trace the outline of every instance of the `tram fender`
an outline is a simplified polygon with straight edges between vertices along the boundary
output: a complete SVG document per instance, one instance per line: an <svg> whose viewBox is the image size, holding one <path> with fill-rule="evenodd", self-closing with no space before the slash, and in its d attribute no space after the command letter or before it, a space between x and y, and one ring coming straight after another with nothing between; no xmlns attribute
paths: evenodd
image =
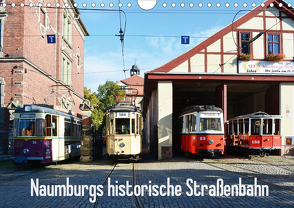
<svg viewBox="0 0 294 208"><path fill-rule="evenodd" d="M14 163L27 163L27 158L23 156L16 156L18 157L14 157Z"/></svg>

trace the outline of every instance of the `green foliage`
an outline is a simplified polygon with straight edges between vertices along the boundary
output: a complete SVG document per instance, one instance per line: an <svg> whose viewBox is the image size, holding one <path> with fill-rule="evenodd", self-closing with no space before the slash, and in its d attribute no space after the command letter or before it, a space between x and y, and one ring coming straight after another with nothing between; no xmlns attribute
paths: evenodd
<svg viewBox="0 0 294 208"><path fill-rule="evenodd" d="M94 109L96 106L97 108L99 104L99 100L98 100L95 92L93 93L91 93L91 89L86 89L88 88L84 87L84 98L89 100L91 103L92 105L93 103Z"/></svg>
<svg viewBox="0 0 294 208"><path fill-rule="evenodd" d="M84 87L84 98L88 99L93 105L94 106L94 110L92 112L92 116L91 120L93 125L97 127L101 125L105 126L106 118L105 114L108 108L112 105L112 106L116 104L116 98L115 91L116 91L118 96L125 96L125 91L119 90L119 86L113 82L111 81L106 81L106 83L102 85L99 85L97 92L98 93L92 93L91 90Z"/></svg>
<svg viewBox="0 0 294 208"><path fill-rule="evenodd" d="M117 104L116 103L115 94L115 90L119 89L119 86L114 83L115 82L110 81L106 81L106 83L102 85L99 85L97 93L97 98L98 98L100 102L99 105L99 109L101 109L105 113L109 106Z"/></svg>
<svg viewBox="0 0 294 208"><path fill-rule="evenodd" d="M285 54L281 53L277 54L273 53L268 55L268 60L271 61L283 61L285 57Z"/></svg>
<svg viewBox="0 0 294 208"><path fill-rule="evenodd" d="M241 58L248 61L252 59L253 57L253 55L251 54L241 54Z"/></svg>
<svg viewBox="0 0 294 208"><path fill-rule="evenodd" d="M97 127L100 125L101 125L102 122L100 122L99 117L99 110L98 112L99 101L96 96L96 93L91 93L91 89L86 89L88 88L84 87L84 98L89 100L92 105L93 103L94 110L92 111L92 115L91 120L92 124ZM102 117L101 121L103 119Z"/></svg>
<svg viewBox="0 0 294 208"><path fill-rule="evenodd" d="M113 82L111 81L106 81L106 83L102 85L99 85L98 90L96 95L99 101L99 118L101 122L101 123L104 127L106 123L106 118L105 114L110 105L111 106L112 106L116 104L116 99L115 90L117 93L117 95L121 96L125 96L125 92L121 90L119 90L119 86Z"/></svg>

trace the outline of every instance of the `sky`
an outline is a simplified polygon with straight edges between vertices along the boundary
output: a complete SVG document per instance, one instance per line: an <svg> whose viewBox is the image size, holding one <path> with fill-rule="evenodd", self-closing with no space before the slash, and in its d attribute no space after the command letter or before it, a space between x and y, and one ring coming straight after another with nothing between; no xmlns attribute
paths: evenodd
<svg viewBox="0 0 294 208"><path fill-rule="evenodd" d="M85 38L84 77L84 85L93 92L97 91L99 85L103 85L107 81L118 81L130 77L130 71L123 72L129 69L136 63L140 69L140 76L144 79L144 74L163 65L191 49L204 40L228 25L232 23L233 19L237 19L263 2L258 0L243 1L233 0L204 0L202 1L186 0L107 0L103 1L87 0L75 0L81 13L80 17L84 23L90 35ZM181 44L181 36L190 36L190 44ZM124 33L124 46L122 46L119 35L120 27Z"/></svg>

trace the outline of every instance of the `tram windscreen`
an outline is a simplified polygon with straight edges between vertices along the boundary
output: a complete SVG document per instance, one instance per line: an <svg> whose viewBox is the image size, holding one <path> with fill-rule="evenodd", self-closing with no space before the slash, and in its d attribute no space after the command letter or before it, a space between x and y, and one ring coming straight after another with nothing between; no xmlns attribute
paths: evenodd
<svg viewBox="0 0 294 208"><path fill-rule="evenodd" d="M201 118L200 121L200 131L212 130L217 131L221 131L221 119L219 118Z"/></svg>
<svg viewBox="0 0 294 208"><path fill-rule="evenodd" d="M20 119L19 121L19 125L18 136L35 136L35 119Z"/></svg>
<svg viewBox="0 0 294 208"><path fill-rule="evenodd" d="M130 134L130 119L128 118L117 118L116 121L116 134Z"/></svg>

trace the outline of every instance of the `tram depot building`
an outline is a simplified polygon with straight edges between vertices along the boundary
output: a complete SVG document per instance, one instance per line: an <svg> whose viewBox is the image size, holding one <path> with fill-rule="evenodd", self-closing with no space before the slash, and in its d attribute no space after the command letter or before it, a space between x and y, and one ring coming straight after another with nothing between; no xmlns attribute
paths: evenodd
<svg viewBox="0 0 294 208"><path fill-rule="evenodd" d="M145 121L145 138L150 145L150 150L160 159L171 158L174 152L179 151L180 145L178 138L178 128L177 119L184 107L191 105L214 105L223 109L225 130L227 129L227 120L234 117L260 111L273 115L282 115L282 120L280 130L282 137L282 149L273 153L280 155L286 153L294 154L292 145L286 145L286 138L294 138L294 9L282 0L269 0L258 6L212 36L185 53L164 65L145 74L144 87L144 98L143 109ZM285 57L268 55L273 54L285 54Z"/></svg>
<svg viewBox="0 0 294 208"><path fill-rule="evenodd" d="M6 7L0 7L0 88L1 95L0 126L0 155L11 153L11 147L8 151L8 144L12 139L13 112L19 106L26 104L35 104L46 103L50 105L54 105L80 114L79 105L83 103L84 97L84 44L85 36L89 35L87 30L82 21L79 17L80 13L78 9L63 9L38 6L31 7L27 6L22 7L18 6L13 7L8 6ZM13 3L20 5L24 1L18 0L15 1L5 0L6 5ZM68 0L69 8L74 8L75 0ZM61 8L65 8L63 1L58 1ZM46 35L55 35L55 42L50 38ZM41 1L33 0L34 6ZM46 5L45 0L41 4Z"/></svg>

